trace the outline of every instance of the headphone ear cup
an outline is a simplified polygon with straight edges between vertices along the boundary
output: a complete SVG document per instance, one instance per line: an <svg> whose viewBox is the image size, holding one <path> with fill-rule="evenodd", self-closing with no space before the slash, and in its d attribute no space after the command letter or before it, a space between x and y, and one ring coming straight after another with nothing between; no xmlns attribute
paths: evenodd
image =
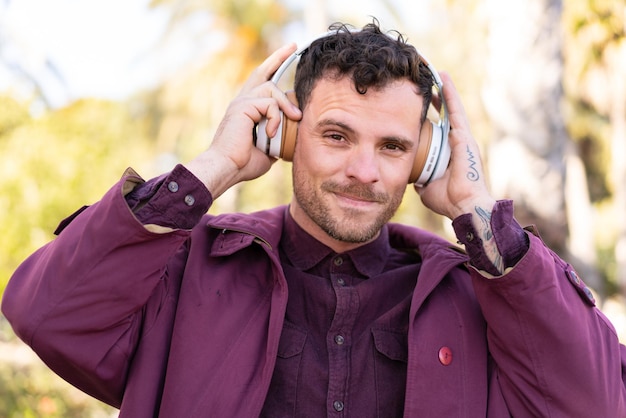
<svg viewBox="0 0 626 418"><path fill-rule="evenodd" d="M297 136L298 122L288 118L282 113L282 137L280 153L280 158L286 161L292 161L295 148L295 145ZM285 92L289 100L298 107L298 102L294 91Z"/></svg>
<svg viewBox="0 0 626 418"><path fill-rule="evenodd" d="M422 125L420 132L420 134L417 151L412 170L409 179L409 184L414 183L421 177L427 162L431 145L433 139L434 123L427 119Z"/></svg>

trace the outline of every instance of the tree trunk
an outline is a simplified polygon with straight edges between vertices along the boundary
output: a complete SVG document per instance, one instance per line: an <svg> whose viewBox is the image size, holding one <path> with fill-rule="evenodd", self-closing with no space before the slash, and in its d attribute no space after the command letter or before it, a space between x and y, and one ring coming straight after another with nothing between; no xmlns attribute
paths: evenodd
<svg viewBox="0 0 626 418"><path fill-rule="evenodd" d="M483 92L484 106L492 122L495 136L488 149L487 164L495 197L509 198L515 201L516 217L523 224L536 224L545 242L555 251L573 263L591 286L597 289L600 285L594 264L593 228L587 216L591 208L584 181L569 188L575 195L566 197L566 181L568 160L571 167L580 167L578 155L566 131L561 109L563 97L562 80L563 69L561 21L562 0L486 0L488 15L488 55L486 59L487 72ZM584 173L578 170L578 179L585 179ZM571 211L567 210L566 201L572 202ZM568 223L569 215L580 217Z"/></svg>
<svg viewBox="0 0 626 418"><path fill-rule="evenodd" d="M612 130L611 137L611 167L610 174L613 194L615 226L617 233L615 250L616 268L616 280L620 287L623 296L626 296L626 79L626 39L607 52L608 64L608 80L610 87L610 101L611 105L609 117Z"/></svg>

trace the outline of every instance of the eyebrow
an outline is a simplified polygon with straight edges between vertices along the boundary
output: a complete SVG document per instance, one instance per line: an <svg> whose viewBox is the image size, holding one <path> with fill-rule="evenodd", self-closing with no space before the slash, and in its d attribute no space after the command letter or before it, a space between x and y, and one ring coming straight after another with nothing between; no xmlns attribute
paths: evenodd
<svg viewBox="0 0 626 418"><path fill-rule="evenodd" d="M322 120L318 122L316 126L318 127L335 126L340 128L351 134L355 134L355 130L350 126L342 122L332 119L328 118ZM393 136L386 136L382 138L383 142L390 142L395 143L403 147L407 150L412 149L416 144L412 141L408 139L403 137Z"/></svg>
<svg viewBox="0 0 626 418"><path fill-rule="evenodd" d="M322 120L317 123L316 127L336 126L350 133L354 134L356 132L350 126L342 122L332 119L328 118Z"/></svg>

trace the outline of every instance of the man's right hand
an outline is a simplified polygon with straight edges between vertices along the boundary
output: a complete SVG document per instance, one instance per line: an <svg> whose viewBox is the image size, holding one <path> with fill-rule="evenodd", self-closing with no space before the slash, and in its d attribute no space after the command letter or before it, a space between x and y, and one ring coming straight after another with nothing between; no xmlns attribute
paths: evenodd
<svg viewBox="0 0 626 418"><path fill-rule="evenodd" d="M266 132L269 138L275 135L279 125L281 110L290 119L297 120L301 119L301 112L273 82L269 81L278 68L296 49L295 43L280 48L273 53L250 75L239 94L229 105L209 148L184 166L203 182L215 199L228 189L239 182L254 179L267 172L275 160L256 148L253 139L253 130L262 118L267 118Z"/></svg>

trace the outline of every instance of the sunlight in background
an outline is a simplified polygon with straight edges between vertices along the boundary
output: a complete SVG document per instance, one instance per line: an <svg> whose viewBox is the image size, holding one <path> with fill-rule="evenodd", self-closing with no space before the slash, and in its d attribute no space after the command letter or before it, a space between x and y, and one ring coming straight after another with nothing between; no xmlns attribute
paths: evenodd
<svg viewBox="0 0 626 418"><path fill-rule="evenodd" d="M41 86L54 106L61 106L76 98L89 96L118 99L139 88L153 85L179 61L184 58L186 52L183 42L175 48L159 47L159 54L153 53L165 29L168 16L161 10L147 10L148 0L110 0L84 1L60 0L52 2L44 0L12 0L0 7L0 36L6 40L2 52L8 62L17 62L41 81ZM20 90L15 79L4 70L0 70L0 90L10 88Z"/></svg>
<svg viewBox="0 0 626 418"><path fill-rule="evenodd" d="M80 97L96 97L112 99L121 99L136 91L156 85L183 64L211 52L219 41L219 34L209 41L206 36L193 36L199 33L206 33L211 24L210 17L197 18L165 40L164 35L167 29L168 13L160 8L148 9L149 0L55 0L9 0L0 4L0 59L5 62L16 62L35 78L53 107L63 106ZM375 16L384 24L396 20L378 0L360 0L356 1L329 2L327 14L316 8L315 19L304 22L293 22L284 29L285 41L305 42L325 30L330 21L328 16L350 16L350 22L360 26ZM426 32L431 29L432 17L424 12L430 1L395 0L389 2L399 9L412 33ZM19 96L25 96L32 86L19 86L22 81L0 64L0 91L10 90ZM294 9L315 8L315 2L300 0L287 0L288 6Z"/></svg>

